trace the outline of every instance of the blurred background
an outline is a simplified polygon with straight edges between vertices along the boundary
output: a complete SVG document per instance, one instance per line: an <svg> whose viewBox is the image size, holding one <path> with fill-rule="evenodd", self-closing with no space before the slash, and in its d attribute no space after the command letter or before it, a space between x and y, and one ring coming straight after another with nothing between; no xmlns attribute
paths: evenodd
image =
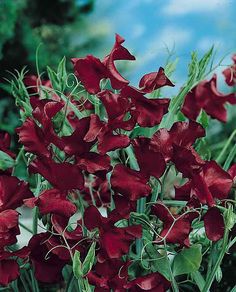
<svg viewBox="0 0 236 292"><path fill-rule="evenodd" d="M125 71L125 77L129 79L133 85L137 85L140 77L149 72L155 71L161 66L165 66L166 61L170 56L173 60L178 59L177 69L170 79L177 85L165 93L170 97L177 92L187 78L187 72L191 51L195 50L202 56L213 44L216 50L215 63L225 56L223 63L226 66L231 64L231 55L236 52L236 24L235 20L236 0L112 0L5 0L0 0L0 130L6 130L14 135L14 130L20 123L18 112L10 93L10 89L4 79L10 76L7 71L21 70L25 65L32 75L36 72L36 50L40 43L39 58L39 68L41 73L45 71L47 65L55 69L62 57L66 55L68 68L72 68L69 60L73 57L82 57L88 54L93 54L102 58L109 52L114 42L115 32L126 38L125 46L136 56L137 62L121 62ZM214 120L210 129L210 142L212 152L217 147L217 143L225 140L235 128L236 114L231 109L227 125L222 125ZM236 276L234 267L235 261L235 256L229 255L224 262L224 280L216 291L229 291L225 288L234 286ZM221 72L225 66L220 66L216 70L219 75L219 86L221 90L226 92L230 90L224 84Z"/></svg>
<svg viewBox="0 0 236 292"><path fill-rule="evenodd" d="M171 56L173 60L178 59L177 69L171 79L176 83L176 87L166 94L170 96L176 93L186 78L188 65L191 51L196 50L200 56L214 44L217 52L215 62L225 56L223 64L227 65L231 63L231 54L236 51L236 25L235 18L236 0L165 0L135 0L131 1L119 0L56 0L52 1L42 0L0 0L0 80L1 84L0 99L0 127L9 131L13 134L18 121L9 109L14 108L14 102L8 96L9 88L3 84L3 77L9 77L7 71L21 70L25 65L31 74L36 73L35 62L36 50L40 42L39 61L40 72L44 72L47 65L55 68L62 57L66 55L68 67L72 68L69 61L71 57L81 57L87 54L94 54L101 58L108 53L114 42L115 33L118 33L126 39L126 46L138 59L134 62L122 62L122 66L125 66L126 77L130 79L132 84L136 85L142 75L148 72L157 70L161 66L165 66L167 58ZM216 70L220 72L224 68L220 67Z"/></svg>

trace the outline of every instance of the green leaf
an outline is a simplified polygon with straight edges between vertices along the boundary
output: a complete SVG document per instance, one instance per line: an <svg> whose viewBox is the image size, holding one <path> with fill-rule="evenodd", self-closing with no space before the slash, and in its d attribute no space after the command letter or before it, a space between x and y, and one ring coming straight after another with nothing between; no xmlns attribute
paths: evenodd
<svg viewBox="0 0 236 292"><path fill-rule="evenodd" d="M50 80L52 84L52 87L57 90L60 90L60 86L58 78L56 72L52 70L48 65L47 67L47 72Z"/></svg>
<svg viewBox="0 0 236 292"><path fill-rule="evenodd" d="M82 272L83 276L87 275L91 269L94 263L95 257L95 250L96 244L97 243L93 242L89 249L89 250L83 263L82 268Z"/></svg>
<svg viewBox="0 0 236 292"><path fill-rule="evenodd" d="M188 274L196 271L199 269L202 259L202 248L200 244L197 244L193 245L189 248L185 248L179 253L175 256L173 263L173 272L174 276L185 274Z"/></svg>
<svg viewBox="0 0 236 292"><path fill-rule="evenodd" d="M57 73L57 77L61 88L59 89L62 91L64 91L66 87L67 74L66 67L66 60L65 55L60 62L58 66Z"/></svg>
<svg viewBox="0 0 236 292"><path fill-rule="evenodd" d="M6 153L2 151L0 151L0 169L4 171L9 168L13 167L15 163L14 159L13 159Z"/></svg>
<svg viewBox="0 0 236 292"><path fill-rule="evenodd" d="M161 255L151 243L146 245L145 250L146 250L149 257L152 261L151 262L151 268L152 272L158 272L163 275L166 279L170 281L171 280L171 276L169 266L169 260L167 257L166 253Z"/></svg>
<svg viewBox="0 0 236 292"><path fill-rule="evenodd" d="M73 272L76 278L79 279L83 276L82 268L82 264L80 258L80 253L77 249L76 251L73 258Z"/></svg>
<svg viewBox="0 0 236 292"><path fill-rule="evenodd" d="M209 124L209 120L208 116L204 110L202 110L199 118L198 121L204 128L207 128Z"/></svg>
<svg viewBox="0 0 236 292"><path fill-rule="evenodd" d="M214 50L214 46L212 46L200 60L198 64L199 66L199 71L197 79L198 77L198 79L202 79L205 73L210 61L211 61L213 54Z"/></svg>
<svg viewBox="0 0 236 292"><path fill-rule="evenodd" d="M202 138L202 139L198 141L196 148L196 150L204 160L210 160L211 156L211 151L207 141L205 138Z"/></svg>

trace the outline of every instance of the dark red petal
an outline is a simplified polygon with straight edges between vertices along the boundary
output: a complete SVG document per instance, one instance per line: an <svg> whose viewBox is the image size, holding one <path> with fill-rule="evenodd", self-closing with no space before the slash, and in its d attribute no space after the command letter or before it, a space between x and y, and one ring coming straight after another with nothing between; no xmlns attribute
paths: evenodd
<svg viewBox="0 0 236 292"><path fill-rule="evenodd" d="M144 92L148 93L153 91L161 87L168 85L173 87L174 85L168 78L165 74L164 71L165 70L161 67L160 67L158 72L154 72L144 75L141 79L139 83L139 88Z"/></svg>
<svg viewBox="0 0 236 292"><path fill-rule="evenodd" d="M39 210L42 215L50 213L55 214L61 215L62 216L69 217L73 215L76 211L77 209L75 205L67 199L66 198L65 194L62 194L59 190L53 189L49 190L47 190L40 194L40 195L35 203L35 205L39 207Z"/></svg>
<svg viewBox="0 0 236 292"><path fill-rule="evenodd" d="M140 171L145 175L149 177L149 176L153 176L157 178L160 178L163 174L165 170L166 166L166 164L163 155L150 149L150 139L146 138L138 138L133 141L132 144L134 148L136 157L140 168Z"/></svg>
<svg viewBox="0 0 236 292"><path fill-rule="evenodd" d="M121 134L117 134L115 135L111 133L107 132L108 133L99 136L98 139L98 150L100 154L105 155L107 152L122 148L126 148L130 144L130 140L128 136Z"/></svg>
<svg viewBox="0 0 236 292"><path fill-rule="evenodd" d="M232 186L232 179L230 175L225 171L214 161L210 161L204 166L203 170L204 174L204 180L205 180L208 187L214 198L222 199L226 199Z"/></svg>
<svg viewBox="0 0 236 292"><path fill-rule="evenodd" d="M174 144L179 146L186 147L192 146L198 138L205 136L205 130L200 124L193 121L187 122L178 122L174 123L170 130L165 129L161 129L156 132L151 139L150 146L154 151L162 153L167 162L172 158L173 152L173 146Z"/></svg>
<svg viewBox="0 0 236 292"><path fill-rule="evenodd" d="M185 97L182 109L181 110L184 115L191 120L196 120L201 110L201 108L199 104L197 102L195 95L196 87L192 89Z"/></svg>
<svg viewBox="0 0 236 292"><path fill-rule="evenodd" d="M100 87L100 82L103 78L107 78L109 75L109 73L105 65L97 58L91 55L89 55L85 58L76 58L72 59L72 62L74 66L74 70L75 74L79 79L82 83L87 91L91 94L95 94L99 92L101 90Z"/></svg>
<svg viewBox="0 0 236 292"><path fill-rule="evenodd" d="M124 287L130 289L130 291L134 292L137 291L146 291L159 292L163 292L170 288L171 284L171 283L164 278L161 274L157 273L153 273L143 276L141 276L131 281Z"/></svg>
<svg viewBox="0 0 236 292"><path fill-rule="evenodd" d="M197 152L191 147L186 148L177 145L173 145L173 153L172 162L174 163L177 170L182 173L184 177L186 177L190 178L195 174L201 171L202 168L205 163L205 161L201 159L201 158Z"/></svg>
<svg viewBox="0 0 236 292"><path fill-rule="evenodd" d="M84 141L89 142L91 142L95 140L103 128L104 126L104 122L102 122L98 116L94 114L90 115L90 123L89 128L87 133L84 137Z"/></svg>
<svg viewBox="0 0 236 292"><path fill-rule="evenodd" d="M221 213L217 207L211 207L207 212L204 217L204 223L206 234L209 239L213 241L217 241L223 237L224 235L224 230L225 228L224 221L223 217Z"/></svg>
<svg viewBox="0 0 236 292"><path fill-rule="evenodd" d="M129 83L130 82L121 76L121 75L116 68L114 61L119 60L135 60L134 56L130 54L128 50L122 46L122 44L125 40L120 36L116 33L116 40L114 45L109 55L108 55L104 58L103 63L106 67L109 72L109 77L113 88L116 89L120 89Z"/></svg>
<svg viewBox="0 0 236 292"><path fill-rule="evenodd" d="M30 240L28 245L31 251L30 258L33 264L35 276L38 281L48 283L55 283L59 282L63 279L62 274L62 270L66 263L66 262L58 258L55 254L51 253L49 254L49 258L45 260L45 257L49 251L46 244L47 240L51 237L51 233L41 233L33 236Z"/></svg>
<svg viewBox="0 0 236 292"><path fill-rule="evenodd" d="M127 86L122 89L121 94L123 96L127 98L131 98L134 104L134 108L133 110L136 114L137 118L137 122L140 126L145 127L152 127L160 123L162 119L163 115L167 113L170 100L166 98L164 99L149 99L145 97L144 96L142 92L135 88L133 87Z"/></svg>
<svg viewBox="0 0 236 292"><path fill-rule="evenodd" d="M15 209L23 204L24 199L32 197L33 195L29 188L28 183L21 181L16 177L4 175L0 176L0 211L8 209Z"/></svg>
<svg viewBox="0 0 236 292"><path fill-rule="evenodd" d="M49 157L50 153L48 147L50 142L45 140L45 137L43 131L35 122L32 118L27 118L21 127L17 128L16 131L19 136L19 142L23 144L26 151L29 152L33 153L39 156L44 156Z"/></svg>
<svg viewBox="0 0 236 292"><path fill-rule="evenodd" d="M91 120L90 117L86 117L77 121L75 125L75 131L69 136L63 136L62 139L65 146L64 145L64 150L68 155L72 155L76 154L79 155L83 153L85 153L89 151L93 144L89 141L85 141L85 137L89 129L90 124Z"/></svg>
<svg viewBox="0 0 236 292"><path fill-rule="evenodd" d="M17 279L20 274L19 271L19 267L16 261L12 259L7 259L9 260L0 260L0 284L4 286L6 286L11 282L16 279Z"/></svg>
<svg viewBox="0 0 236 292"><path fill-rule="evenodd" d="M95 228L100 227L102 223L102 217L100 213L96 207L92 206L86 208L84 215L84 221L85 225L90 231L94 229Z"/></svg>
<svg viewBox="0 0 236 292"><path fill-rule="evenodd" d="M99 171L105 171L107 172L112 169L111 168L110 161L110 157L107 155L101 155L97 153L93 152L88 152L78 158L77 165L82 169L87 171L88 172L93 174Z"/></svg>
<svg viewBox="0 0 236 292"><path fill-rule="evenodd" d="M147 179L143 178L143 177L140 173L140 172L133 170L121 164L117 164L114 169L111 178L111 185L113 190L123 195L128 199L132 201L135 201L142 197L150 195L151 189L147 184Z"/></svg>
<svg viewBox="0 0 236 292"><path fill-rule="evenodd" d="M46 160L40 159L42 160L35 159L30 165L28 170L32 173L39 173L51 183L53 187L54 187L62 191L66 191L74 189L83 189L84 185L84 178L82 173L78 166L65 162L61 163L57 163L52 160Z"/></svg>

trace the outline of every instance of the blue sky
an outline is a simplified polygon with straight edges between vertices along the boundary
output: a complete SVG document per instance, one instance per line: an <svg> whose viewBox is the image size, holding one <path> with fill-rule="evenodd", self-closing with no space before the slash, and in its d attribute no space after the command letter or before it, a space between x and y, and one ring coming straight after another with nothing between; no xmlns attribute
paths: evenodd
<svg viewBox="0 0 236 292"><path fill-rule="evenodd" d="M236 0L129 0L97 0L94 11L91 16L91 20L96 27L102 26L108 39L108 52L114 41L114 34L118 33L126 39L125 45L137 58L136 64L130 65L131 71L140 73L133 73L131 81L136 83L141 75L151 71L157 70L159 66L163 66L167 57L166 45L170 49L175 48L175 54L179 59L179 63L177 71L179 83L186 77L187 64L190 58L191 51L196 50L201 54L205 52L214 44L217 50L218 59L228 53L229 54L223 63L230 64L230 57L233 52L236 52L236 24L235 20Z"/></svg>

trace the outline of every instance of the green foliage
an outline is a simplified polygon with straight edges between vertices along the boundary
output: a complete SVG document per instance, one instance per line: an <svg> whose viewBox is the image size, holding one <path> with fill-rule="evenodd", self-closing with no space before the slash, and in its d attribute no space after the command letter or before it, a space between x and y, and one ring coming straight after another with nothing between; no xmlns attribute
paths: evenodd
<svg viewBox="0 0 236 292"><path fill-rule="evenodd" d="M196 271L199 269L202 259L202 251L201 253L202 248L200 244L197 244L193 245L189 248L185 248L179 253L175 256L173 263L173 274L176 276L184 274L188 274Z"/></svg>
<svg viewBox="0 0 236 292"><path fill-rule="evenodd" d="M2 151L0 151L0 170L3 170L4 171L9 168L13 167L15 162L14 163L14 159L13 159L6 153Z"/></svg>

